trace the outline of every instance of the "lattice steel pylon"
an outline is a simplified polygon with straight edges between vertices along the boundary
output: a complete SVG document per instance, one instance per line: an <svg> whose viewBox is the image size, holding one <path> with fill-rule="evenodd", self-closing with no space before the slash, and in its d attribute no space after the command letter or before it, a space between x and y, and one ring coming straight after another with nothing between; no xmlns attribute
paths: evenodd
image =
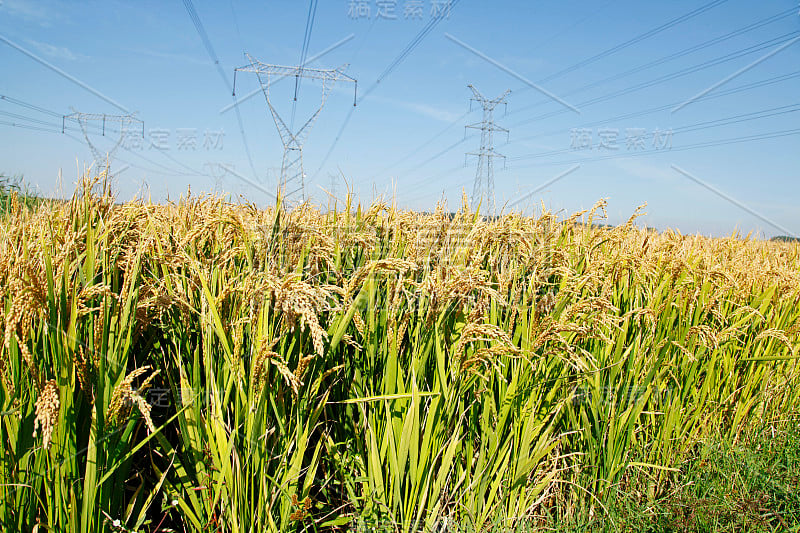
<svg viewBox="0 0 800 533"><path fill-rule="evenodd" d="M284 148L281 170L280 187L283 192L283 197L287 199L299 191L302 195L302 200L306 201L305 188L305 175L303 165L303 146L325 103L330 90L337 81L353 82L355 87L353 106L356 106L357 80L343 73L348 64L336 69L319 69L300 66L282 66L263 63L246 54L250 64L235 69L233 93L235 97L236 72L254 72L257 76ZM271 100L269 91L272 76L283 77L293 76L298 80L302 78L322 80L322 95L319 107L296 133L282 120ZM292 191L288 188L297 186ZM298 97L295 92L295 102Z"/></svg>
<svg viewBox="0 0 800 533"><path fill-rule="evenodd" d="M494 216L495 209L494 182L494 170L493 159L497 157L505 159L505 156L495 151L493 144L494 132L503 132L509 135L509 130L498 126L494 121L494 109L501 104L506 105L506 98L511 91L507 90L499 97L492 99L487 99L472 85L468 85L474 95L469 102L476 101L483 107L483 117L481 122L466 126L466 128L480 129L481 133L481 143L479 152L467 152L467 156L472 155L478 157L477 170L474 183L472 199L473 205L477 205L480 200L486 198L486 212ZM482 186L485 182L486 191L482 191Z"/></svg>
<svg viewBox="0 0 800 533"><path fill-rule="evenodd" d="M103 163L103 155L91 140L90 135L88 130L90 122L97 121L102 121L101 135L105 136L107 123L114 124L119 124L119 138L110 150L106 152L105 159L107 167L110 167L110 162L114 153L120 147L131 124L141 124L142 138L144 138L144 122L136 118L134 114L118 115L99 114L83 113L75 111L72 114L62 116L62 133L64 133L66 128L66 120L73 120L78 122L85 139L94 157L94 161L99 165Z"/></svg>

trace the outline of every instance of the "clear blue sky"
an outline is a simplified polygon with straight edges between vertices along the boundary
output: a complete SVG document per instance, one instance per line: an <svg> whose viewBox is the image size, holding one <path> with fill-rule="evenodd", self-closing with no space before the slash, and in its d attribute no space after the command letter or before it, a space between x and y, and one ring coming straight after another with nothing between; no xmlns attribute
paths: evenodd
<svg viewBox="0 0 800 533"><path fill-rule="evenodd" d="M443 196L455 210L464 189L471 195L477 160L464 154L479 149L479 133L463 127L481 120L480 106L470 104L469 83L491 98L511 88L507 106L496 109L495 121L511 133L495 135L495 150L509 158L494 160L497 204L523 199L517 208L542 205L569 213L607 197L611 224L624 221L638 205L648 202L644 224L715 235L755 231L761 235L800 234L800 41L800 8L795 0L668 1L460 1L378 86L375 81L431 19L435 0L383 2L384 7L394 5L394 18L377 17L381 1L368 0L369 17L352 12L351 0L322 0L318 4L308 48L309 58L351 35L349 40L310 65L321 69L350 64L346 72L359 81L359 105L353 110L353 85L335 85L304 147L308 194L325 205L324 187L343 196L346 180L363 202L382 194L404 207L430 211ZM112 168L121 200L146 190L155 201L178 197L187 190L225 192L266 205L270 200L253 182L272 192L276 187L283 148L262 94L240 104L243 136L235 111L220 112L234 101L228 86L247 52L266 63L295 66L300 60L309 9L309 1L194 1L194 7L226 79L214 65L183 1L75 2L0 0L0 93L10 99L0 101L0 173L19 175L46 195L69 194L80 171L93 160L77 123L67 121L67 135L61 135L61 115L73 112L121 114L115 103L144 120L145 137L139 149L132 138L113 154ZM320 83L301 83L294 128L302 124L320 99ZM292 114L294 80L284 80L273 87L273 102L288 123ZM109 123L105 138L94 122L88 135L101 152L116 143L118 124ZM237 97L259 87L253 74L237 74ZM447 33L488 57L494 65L445 37ZM672 108L711 87L706 96L673 113ZM32 58L30 53L88 87L82 87ZM421 16L405 16L415 6L421 7ZM220 170L224 164L248 180ZM579 164L569 175L542 187ZM246 154L245 141L251 153L254 172Z"/></svg>

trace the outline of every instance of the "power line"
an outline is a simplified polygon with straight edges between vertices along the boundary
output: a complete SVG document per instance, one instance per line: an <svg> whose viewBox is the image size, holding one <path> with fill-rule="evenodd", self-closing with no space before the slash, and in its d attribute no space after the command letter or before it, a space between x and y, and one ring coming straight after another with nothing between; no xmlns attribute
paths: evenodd
<svg viewBox="0 0 800 533"><path fill-rule="evenodd" d="M544 83L552 80L609 56L673 27L697 16L728 1L729 0L713 0L713 1L661 25L624 42L614 46L599 53L554 73L541 80L540 83Z"/></svg>
<svg viewBox="0 0 800 533"><path fill-rule="evenodd" d="M129 113L128 109L103 94L89 85L76 78L30 51L0 35L0 40L20 52L42 65L94 95L126 113Z"/></svg>
<svg viewBox="0 0 800 533"><path fill-rule="evenodd" d="M106 121L115 122L119 122L120 126L119 134L119 138L110 150L106 151L108 160L119 147L131 153L136 153L123 145L124 137L128 131L125 126L137 122L142 123L142 137L144 140L144 123L132 115L117 116L102 114L91 114L75 112L62 118L77 121L83 134L87 144L98 162L102 162L102 154L94 145L91 141L87 127L92 120L98 121L103 120L103 135L105 135L105 125ZM174 158L163 149L158 151L166 158L187 170L193 175L206 175L195 170ZM162 168L169 168L162 165Z"/></svg>
<svg viewBox="0 0 800 533"><path fill-rule="evenodd" d="M795 36L800 35L800 31L794 31L766 41L736 51L714 59L689 67L643 82L597 97L590 99L578 104L582 108L596 104L668 81L684 76L752 54L774 45L788 42ZM565 113L560 109L527 119L511 126L517 127Z"/></svg>
<svg viewBox="0 0 800 533"><path fill-rule="evenodd" d="M6 95L0 95L0 99L18 105L58 118L61 118L62 114L49 110L40 107L11 97Z"/></svg>
<svg viewBox="0 0 800 533"><path fill-rule="evenodd" d="M24 115L4 111L0 111L0 115L7 116L7 117L25 121L32 124L36 124L42 126L48 126L55 129L54 131L59 132L64 129L68 129L71 131L80 131L80 129L75 129L70 126L60 125L55 123L49 122ZM52 116L58 116L58 114L44 110L45 111ZM115 132L119 131L107 127L107 131L111 132ZM13 123L20 127L24 127L24 124ZM97 129L96 133L100 133L100 129ZM6 123L6 125L11 125L10 123ZM45 131L52 131L50 130L42 130ZM42 111L40 108L38 111ZM61 118L65 118L62 115Z"/></svg>
<svg viewBox="0 0 800 533"><path fill-rule="evenodd" d="M55 112L23 101L18 99L3 95L0 95L0 99L16 105L54 117L65 119L64 115ZM66 126L44 121L30 117L9 112L0 111L2 115L38 124L50 126L57 128L63 128ZM92 129L93 132L100 133L101 131L100 127L92 124L86 124L87 129ZM121 131L107 127L105 131L115 133ZM70 121L70 117L65 117ZM81 131L79 129L74 131Z"/></svg>
<svg viewBox="0 0 800 533"><path fill-rule="evenodd" d="M127 161L118 157L117 159L122 162L134 168L138 168L139 169L147 172L151 172L159 174L165 174L161 172L134 164ZM71 139L80 144L84 144L84 141L68 133L63 133L63 135Z"/></svg>
<svg viewBox="0 0 800 533"><path fill-rule="evenodd" d="M334 151L346 128L349 123L356 108L355 107L351 107L342 124L333 142L329 148L320 165L314 173L309 181L313 181L323 168Z"/></svg>
<svg viewBox="0 0 800 533"><path fill-rule="evenodd" d="M449 16L449 11L445 12L439 13L433 18L423 27L400 53L395 57L378 77L374 83L362 96L362 100L379 84L395 70L419 45L430 32L447 16ZM449 5L448 9L451 10L458 4L460 0L453 0Z"/></svg>
<svg viewBox="0 0 800 533"><path fill-rule="evenodd" d="M641 151L620 153L603 156L558 161L521 166L515 169L521 169L557 165L563 165L575 163L592 162L646 155L670 153L696 149L714 147L753 141L776 138L800 134L800 128L795 129L782 130L751 135L696 143L683 146L673 147L667 150L663 149L654 149Z"/></svg>
<svg viewBox="0 0 800 533"><path fill-rule="evenodd" d="M306 25L300 61L300 65L304 65L307 55L310 43L310 39L313 29L317 7L317 0L310 0L309 10Z"/></svg>
<svg viewBox="0 0 800 533"><path fill-rule="evenodd" d="M520 166L515 166L514 170L551 166L558 166L601 161L658 154L662 154L722 146L783 137L800 134L800 128L796 129L780 130L756 134L694 143L682 146L674 146L669 149L654 149L630 152L617 153L593 157L578 158L540 163ZM444 176L449 176L463 167L459 166L447 170L428 178L427 182L432 182ZM427 196L431 193L423 193L411 199L415 201ZM468 185L469 181L465 180L457 184L460 188ZM693 126L685 126L687 130ZM793 111L800 111L799 108Z"/></svg>
<svg viewBox="0 0 800 533"><path fill-rule="evenodd" d="M307 57L308 49L310 43L310 39L313 28L317 6L317 0L310 0L303 42L299 64L301 70L305 66ZM290 125L290 129L294 131L294 126L296 110L298 95L302 77L296 74L295 79L295 88Z"/></svg>
<svg viewBox="0 0 800 533"><path fill-rule="evenodd" d="M84 131L79 128L75 129L68 126L49 123L34 118L7 112L0 112L1 114L43 126L52 126L53 130L40 127L34 127L26 124L12 123L4 121L0 124L38 131L49 132L64 133L64 130L77 131ZM187 174L158 163L147 158L137 152L126 147L124 143L119 146L124 150L137 156L151 164L161 167L171 174L178 175L196 175L205 176L206 174L199 172L179 161L164 151L159 149L160 154L187 170L192 174ZM50 116L71 119L52 110L48 109L5 95L0 95L0 100L6 101ZM100 127L89 123L84 123L86 130L92 129L94 133L101 133ZM106 128L107 132L119 133L121 134L125 131L121 129ZM72 135L67 134L68 137L78 140L82 144L86 144Z"/></svg>
<svg viewBox="0 0 800 533"><path fill-rule="evenodd" d="M756 112L747 113L710 121L706 121L675 129L674 132L689 132L702 130L760 119L783 115L800 111L800 104L793 104L782 106Z"/></svg>
<svg viewBox="0 0 800 533"><path fill-rule="evenodd" d="M549 166L563 166L573 164L623 158L684 151L757 141L785 137L795 135L800 135L800 128L796 129L783 130L747 136L737 137L699 143L678 147L674 147L669 150L649 150L610 155L601 157L566 160L538 164L528 165L518 168L531 168ZM424 193L414 197L409 202L417 201L430 195L432 193ZM469 184L469 180L464 180L454 185L462 188ZM461 168L457 167L439 175L449 175Z"/></svg>
<svg viewBox="0 0 800 533"><path fill-rule="evenodd" d="M48 109L5 95L0 95L0 100L6 101L13 104L53 117L63 119L64 115ZM10 117L50 126L58 127L58 125L29 117L8 112L0 112L0 114ZM116 130L110 129L108 131L116 132ZM88 126L93 127L93 125L89 125Z"/></svg>
<svg viewBox="0 0 800 533"><path fill-rule="evenodd" d="M313 29L317 7L317 0L310 0L303 42L299 64L301 67L305 66L308 51L310 43L310 40ZM296 83L294 99L296 102L301 81L301 77L296 75Z"/></svg>
<svg viewBox="0 0 800 533"><path fill-rule="evenodd" d="M0 125L2 125L26 129L51 133L62 133L57 129L48 129L38 126L13 122L4 121L0 121Z"/></svg>
<svg viewBox="0 0 800 533"><path fill-rule="evenodd" d="M727 1L728 0L715 0L657 27L652 29L591 57L574 64L541 80L541 84L583 67L622 50L695 17ZM412 50L418 45L420 40L431 30L434 19L425 27L384 71L375 83L363 94L361 99L365 98L375 87L386 76L407 56L406 49ZM353 110L350 111L331 147L315 175L323 168L342 135L351 117ZM526 90L531 88L524 86L521 90Z"/></svg>
<svg viewBox="0 0 800 533"><path fill-rule="evenodd" d="M189 171L189 173L178 171L144 156L141 152L128 148L124 144L120 147L125 151L151 164L163 169L168 173L165 175L192 176L209 176L209 175L195 170L178 161L161 149L157 152ZM121 159L120 159L122 162L127 162Z"/></svg>
<svg viewBox="0 0 800 533"><path fill-rule="evenodd" d="M241 113L238 107L239 106L235 106L235 111L240 132L245 150L246 156L252 172L253 172L254 177L257 177L257 173L252 157L248 142L246 136L243 124ZM234 99L235 102L235 96Z"/></svg>
<svg viewBox="0 0 800 533"><path fill-rule="evenodd" d="M685 133L704 130L722 126L788 114L800 111L800 103L797 103L758 111L731 116L713 120L696 123L672 129L672 133ZM576 152L575 148L568 148L533 154L520 156L509 158L510 161L522 161L532 159L536 159L569 152Z"/></svg>
<svg viewBox="0 0 800 533"><path fill-rule="evenodd" d="M0 115L2 115L13 119L24 120L36 124L50 126L54 126L54 124L50 122L45 121L38 119L36 119L10 112L0 111Z"/></svg>
<svg viewBox="0 0 800 533"><path fill-rule="evenodd" d="M754 89L800 77L800 70L785 74L746 84L740 86L706 95L697 101L701 101L719 98L733 94ZM609 124L615 121L630 119L670 109L680 102L675 102L668 104L654 107L639 111L624 114L592 122L580 124L579 128L586 128ZM564 128L540 133L513 141L509 144L514 144L570 131L571 128Z"/></svg>
<svg viewBox="0 0 800 533"><path fill-rule="evenodd" d="M774 45L789 41L800 32L796 31L746 47L713 59L649 80L582 102L578 105L582 108L609 100L646 88L719 65L757 52ZM510 127L517 128L544 119L559 115L568 111L559 109L515 123ZM737 92L745 89L740 88L703 96L700 100ZM660 106L640 114L664 110L669 106ZM516 143L542 136L542 133L538 135L514 141ZM783 81L797 76L793 74L783 77L779 81ZM631 118L635 115L627 115L622 118ZM764 82L759 82L752 87L759 86ZM609 122L602 120L601 124Z"/></svg>
<svg viewBox="0 0 800 533"><path fill-rule="evenodd" d="M472 136L465 136L460 140L430 157L421 163L410 169L407 172L411 173L423 167L429 163L435 160L469 140L473 138Z"/></svg>
<svg viewBox="0 0 800 533"><path fill-rule="evenodd" d="M473 111L471 109L460 116L455 120L407 154L377 172L378 176L402 163L407 162L408 158L416 154L417 154L446 133L458 123L463 123L464 119ZM436 159L439 155L437 154L424 162L416 166L408 172L415 170L431 161ZM466 137L446 149L441 153L445 152L456 147L465 141Z"/></svg>
<svg viewBox="0 0 800 533"><path fill-rule="evenodd" d="M425 182L430 183L437 182L440 178L454 174L456 172L465 170L465 166L463 164L455 166L433 175L429 176L417 183L418 186ZM422 198L428 197L431 193L423 193L411 197L411 201L416 201ZM474 177L467 181L463 182L463 186L469 185L470 181L474 181Z"/></svg>
<svg viewBox="0 0 800 533"><path fill-rule="evenodd" d="M359 56L365 45L368 37L378 20L376 16L372 21L372 22L367 29L359 45L355 51L351 59L350 63L355 65L355 59Z"/></svg>
<svg viewBox="0 0 800 533"><path fill-rule="evenodd" d="M207 174L200 173L179 163L190 171L190 173L181 172L146 157L139 152L122 145L121 148L125 151L152 165L164 169L163 171L153 170L143 166L134 164L119 157L117 159L136 168L165 175L188 176L205 175ZM82 144L85 144L80 139L67 133L66 136ZM163 151L158 151L163 155L173 160L174 160Z"/></svg>
<svg viewBox="0 0 800 533"><path fill-rule="evenodd" d="M548 81L567 73L574 71L607 56L617 52L635 44L697 16L728 0L716 0L705 5L646 32L638 35L624 42L587 59L572 65L540 81L540 83ZM750 25L754 27L760 27L759 24L763 25L778 19L774 17L782 17L795 11L792 9L781 12L777 15ZM514 111L508 114L516 114L542 103L539 103ZM634 73L630 71L617 76L621 77ZM523 86L518 92L530 89L528 86ZM460 118L453 122L451 126L462 120L461 116ZM579 90L575 90L565 94L571 94ZM434 159L444 153L440 152ZM690 52L684 51L684 55ZM455 148L456 144L450 148ZM738 31L744 31L744 28Z"/></svg>
<svg viewBox="0 0 800 533"><path fill-rule="evenodd" d="M240 28L237 15L233 4L233 0L229 0L229 4L236 33L243 48L245 47Z"/></svg>
<svg viewBox="0 0 800 533"><path fill-rule="evenodd" d="M580 61L542 79L538 82L539 84L547 82L579 69L583 67L636 44L662 32L672 28L697 16L727 1L728 0L715 0L698 8L632 38L595 55ZM528 85L525 85L513 91L517 93L522 92L533 88Z"/></svg>
<svg viewBox="0 0 800 533"><path fill-rule="evenodd" d="M576 94L609 82L618 80L648 69L705 49L788 17L795 16L796 11L793 7L756 22L747 25L722 35L655 60L650 61L628 70L579 87L564 93L565 96ZM509 114L517 114L550 103L551 99L544 99L533 104L518 109Z"/></svg>
<svg viewBox="0 0 800 533"><path fill-rule="evenodd" d="M404 61L434 28L445 18L449 17L450 11L458 4L460 0L453 0L448 6L448 11L439 13L428 22L414 37L399 54L395 57L378 77L374 83L364 92L359 100L363 100L393 71ZM350 120L355 109L351 109L345 118L341 127L318 169L315 172L311 179L313 180L324 167L338 144Z"/></svg>
<svg viewBox="0 0 800 533"><path fill-rule="evenodd" d="M456 125L463 123L464 119L473 111L469 110L454 120L444 128L429 139L422 143L416 148L386 167L376 173L380 175L402 163L407 161L409 157L417 154L439 138ZM564 35L572 29L578 26L587 20L591 19L598 13L602 11L615 0L610 0L585 17L575 22L569 26L554 33L549 37L538 43L535 48L538 48ZM412 172L443 155L466 141L466 137L460 141L441 151L408 171Z"/></svg>
<svg viewBox="0 0 800 533"><path fill-rule="evenodd" d="M84 144L84 141L68 133L63 133L58 128L50 129L4 121L0 121L0 125L2 125L43 132L63 135L71 139L80 144ZM149 172L152 172L164 175L185 175L187 174L177 173L169 169L167 173L144 167L129 162L121 158L117 157L117 159L132 167ZM139 154L131 152L139 156L157 166L162 166L157 163L145 158Z"/></svg>
<svg viewBox="0 0 800 533"><path fill-rule="evenodd" d="M208 36L191 0L183 0L183 3L190 18L210 58L214 64L220 76L230 92L232 92L232 86L223 69ZM244 129L243 121L237 105L235 109L240 132L248 161L254 176L257 177L257 172L254 165Z"/></svg>
<svg viewBox="0 0 800 533"><path fill-rule="evenodd" d="M566 33L580 25L587 20L596 20L596 15L606 9L611 4L616 0L609 0L603 4L597 9L566 27L556 31L548 37L532 46L531 49L538 49L551 42L565 35Z"/></svg>
<svg viewBox="0 0 800 533"><path fill-rule="evenodd" d="M232 90L230 82L227 78L208 36L191 0L183 0L183 3L190 18L209 56L213 62L220 76L228 87L229 91Z"/></svg>

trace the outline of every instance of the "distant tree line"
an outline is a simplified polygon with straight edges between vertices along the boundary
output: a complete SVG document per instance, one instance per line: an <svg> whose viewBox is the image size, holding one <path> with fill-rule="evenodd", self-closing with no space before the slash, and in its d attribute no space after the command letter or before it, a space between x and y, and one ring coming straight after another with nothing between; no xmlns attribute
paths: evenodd
<svg viewBox="0 0 800 533"><path fill-rule="evenodd" d="M790 242L788 243L796 242L800 242L800 238L791 236L780 235L772 238L770 240L774 242Z"/></svg>

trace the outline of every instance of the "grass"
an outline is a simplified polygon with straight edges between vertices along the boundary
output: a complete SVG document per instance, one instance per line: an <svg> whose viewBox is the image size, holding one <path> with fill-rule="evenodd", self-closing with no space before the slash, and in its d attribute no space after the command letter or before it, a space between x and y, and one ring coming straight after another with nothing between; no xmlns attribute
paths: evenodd
<svg viewBox="0 0 800 533"><path fill-rule="evenodd" d="M33 207L43 200L26 186L21 176L14 176L10 177L0 173L0 213L6 213L11 207L11 203L16 201L21 203L27 207Z"/></svg>
<svg viewBox="0 0 800 533"><path fill-rule="evenodd" d="M598 227L605 205L560 221L554 215L481 217L465 204L454 214L443 206L429 214L405 212L380 202L367 207L348 204L323 213L309 206L260 210L210 197L187 197L174 204L116 203L105 181L86 179L69 202L24 204L11 194L0 228L1 379L0 396L0 525L8 531L332 531L381 529L387 531L511 531L526 527L647 528L734 528L762 515L765 527L790 527L797 502L785 485L797 476L795 418L799 407L800 249L798 244L658 234L635 227L635 218L615 228ZM752 428L769 428L774 454L764 452L767 439Z"/></svg>
<svg viewBox="0 0 800 533"><path fill-rule="evenodd" d="M610 509L610 516L592 520L585 516L564 523L553 520L545 529L558 532L619 531L666 532L688 531L707 532L726 532L749 531L759 532L800 531L800 493L797 489L800 484L800 420L791 420L780 430L773 425L762 426L756 431L750 432L737 443L726 442L721 435L697 446L696 452L681 466L680 473L674 477L673 486L666 495L653 501L644 501L635 489L626 494L621 494L617 504Z"/></svg>

